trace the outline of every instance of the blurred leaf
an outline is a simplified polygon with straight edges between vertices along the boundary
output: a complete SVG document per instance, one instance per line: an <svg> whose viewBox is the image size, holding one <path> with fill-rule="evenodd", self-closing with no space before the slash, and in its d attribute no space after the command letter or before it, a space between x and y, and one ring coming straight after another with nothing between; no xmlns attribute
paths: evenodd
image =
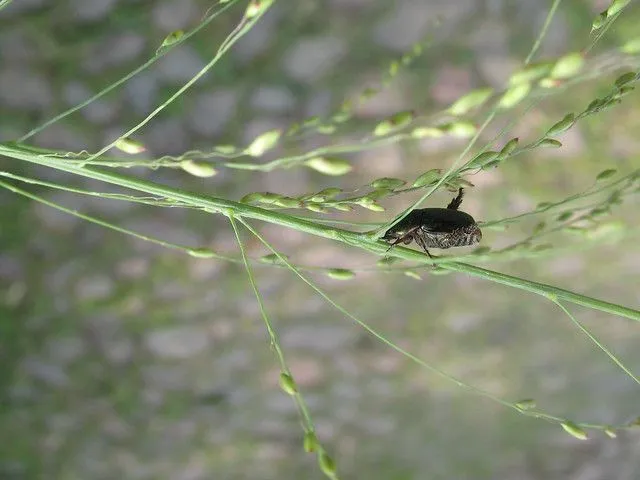
<svg viewBox="0 0 640 480"><path fill-rule="evenodd" d="M465 114L471 110L479 107L485 103L489 99L493 92L493 88L482 88L480 89L474 90L465 95L460 98L449 107L448 111L451 115L458 116Z"/></svg>
<svg viewBox="0 0 640 480"><path fill-rule="evenodd" d="M306 166L326 175L339 176L346 174L352 170L352 165L344 159L335 157L315 157L305 162Z"/></svg>
<svg viewBox="0 0 640 480"><path fill-rule="evenodd" d="M605 180L611 177L617 173L617 169L606 169L599 173L596 178L596 181L600 181Z"/></svg>
<svg viewBox="0 0 640 480"><path fill-rule="evenodd" d="M412 121L414 117L414 113L411 111L404 111L395 114L387 119L379 123L374 129L373 134L376 136L382 136L387 134L396 129L403 127L407 125Z"/></svg>
<svg viewBox="0 0 640 480"><path fill-rule="evenodd" d="M156 51L156 54L160 53L163 50L179 41L184 35L184 30L176 30L167 35L160 46Z"/></svg>
<svg viewBox="0 0 640 480"><path fill-rule="evenodd" d="M546 132L545 136L553 136L561 133L565 131L571 127L575 122L575 116L573 113L569 113L561 120L555 124Z"/></svg>
<svg viewBox="0 0 640 480"><path fill-rule="evenodd" d="M553 63L549 62L541 62L539 63L534 63L530 64L521 70L516 72L510 77L509 82L510 86L515 86L523 84L529 84L547 75L553 67Z"/></svg>
<svg viewBox="0 0 640 480"><path fill-rule="evenodd" d="M562 428L568 433L577 439L584 440L588 439L587 433L582 429L573 423L568 421L566 421L561 423Z"/></svg>
<svg viewBox="0 0 640 480"><path fill-rule="evenodd" d="M284 392L290 395L296 395L297 391L297 387L295 382L293 378L288 373L282 372L279 378L279 382L281 387Z"/></svg>
<svg viewBox="0 0 640 480"><path fill-rule="evenodd" d="M184 160L180 163L180 167L186 172L194 176L200 177L204 178L211 177L217 174L217 170L210 164L205 162L200 162L192 160Z"/></svg>
<svg viewBox="0 0 640 480"><path fill-rule="evenodd" d="M352 270L341 268L332 268L334 269L327 270L326 274L331 278L339 280L347 280L352 278L356 275Z"/></svg>
<svg viewBox="0 0 640 480"><path fill-rule="evenodd" d="M373 189L381 189L381 188L393 190L406 184L406 181L396 178L385 177L374 180L370 185Z"/></svg>
<svg viewBox="0 0 640 480"><path fill-rule="evenodd" d="M550 77L556 79L566 79L575 76L582 68L584 64L584 58L583 54L579 52L575 52L566 55L557 60L550 73Z"/></svg>
<svg viewBox="0 0 640 480"><path fill-rule="evenodd" d="M265 132L256 137L246 149L245 154L255 157L259 157L269 150L276 146L281 136L281 130L277 129Z"/></svg>
<svg viewBox="0 0 640 480"><path fill-rule="evenodd" d="M498 103L498 107L504 109L508 109L513 107L522 101L527 96L531 89L531 85L528 83L524 83L516 85L510 88L505 92L501 98Z"/></svg>
<svg viewBox="0 0 640 480"><path fill-rule="evenodd" d="M114 147L126 153L131 154L137 154L145 151L146 149L144 145L140 142L132 139L128 137L122 137L115 142Z"/></svg>
<svg viewBox="0 0 640 480"><path fill-rule="evenodd" d="M412 187L420 187L434 183L440 178L442 171L439 169L431 169L422 174L413 182Z"/></svg>

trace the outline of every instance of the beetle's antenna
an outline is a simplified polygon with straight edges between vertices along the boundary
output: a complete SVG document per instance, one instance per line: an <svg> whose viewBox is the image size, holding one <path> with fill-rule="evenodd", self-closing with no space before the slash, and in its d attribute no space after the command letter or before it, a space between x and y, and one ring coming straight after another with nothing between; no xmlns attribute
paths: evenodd
<svg viewBox="0 0 640 480"><path fill-rule="evenodd" d="M464 194L462 186L460 189L459 187L458 195L451 201L447 207L447 209L457 210L460 205L461 205L463 198Z"/></svg>

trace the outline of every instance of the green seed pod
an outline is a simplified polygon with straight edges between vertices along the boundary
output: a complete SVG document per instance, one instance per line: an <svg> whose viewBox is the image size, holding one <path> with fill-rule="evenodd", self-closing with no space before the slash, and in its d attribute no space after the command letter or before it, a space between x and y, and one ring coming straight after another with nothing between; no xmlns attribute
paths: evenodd
<svg viewBox="0 0 640 480"><path fill-rule="evenodd" d="M260 262L268 264L274 264L281 265L285 264L275 253L273 254L269 254L264 256L259 259ZM281 254L280 256L286 259L290 258L286 255L283 255Z"/></svg>
<svg viewBox="0 0 640 480"><path fill-rule="evenodd" d="M503 147L500 152L500 157L501 159L506 157L510 155L516 148L518 144L520 138L514 137L506 143Z"/></svg>
<svg viewBox="0 0 640 480"><path fill-rule="evenodd" d="M545 138L538 142L537 146L541 147L558 148L562 147L562 143L559 141L555 139L549 138Z"/></svg>
<svg viewBox="0 0 640 480"><path fill-rule="evenodd" d="M594 113L598 111L603 108L603 107L606 103L606 100L602 99L595 99L588 105L587 110L588 113Z"/></svg>
<svg viewBox="0 0 640 480"><path fill-rule="evenodd" d="M531 85L528 83L523 83L514 86L508 89L503 95L500 99L498 103L498 107L502 109L508 109L513 107L522 101L527 96L531 89Z"/></svg>
<svg viewBox="0 0 640 480"><path fill-rule="evenodd" d="M573 214L574 213L570 211L566 211L557 216L556 221L561 222L568 220Z"/></svg>
<svg viewBox="0 0 640 480"><path fill-rule="evenodd" d="M562 84L562 81L548 77L542 79L538 82L538 86L542 88L549 89L555 88Z"/></svg>
<svg viewBox="0 0 640 480"><path fill-rule="evenodd" d="M156 51L156 55L160 53L164 50L176 43L184 36L184 31L180 30L175 30L177 31L172 32L166 36L161 45Z"/></svg>
<svg viewBox="0 0 640 480"><path fill-rule="evenodd" d="M329 199L333 198L342 193L342 189L334 187L332 187L324 189L317 193L317 195L323 196Z"/></svg>
<svg viewBox="0 0 640 480"><path fill-rule="evenodd" d="M353 206L346 204L342 203L338 203L336 204L332 204L331 207L337 210L341 211L350 212L354 210Z"/></svg>
<svg viewBox="0 0 640 480"><path fill-rule="evenodd" d="M418 127L411 131L411 136L414 138L439 138L445 135L445 134L441 129L433 127Z"/></svg>
<svg viewBox="0 0 640 480"><path fill-rule="evenodd" d="M334 478L336 473L336 466L334 461L325 451L321 451L318 456L318 461L321 471L330 478Z"/></svg>
<svg viewBox="0 0 640 480"><path fill-rule="evenodd" d="M439 169L431 169L422 174L413 182L412 187L421 187L426 185L430 185L436 182L440 178L442 171Z"/></svg>
<svg viewBox="0 0 640 480"><path fill-rule="evenodd" d="M243 153L255 157L259 157L269 150L276 146L281 136L281 130L277 129L265 132L256 137L246 149Z"/></svg>
<svg viewBox="0 0 640 480"><path fill-rule="evenodd" d="M440 126L440 129L453 136L459 138L466 138L473 137L477 131L477 127L473 124L469 122L463 121L454 122Z"/></svg>
<svg viewBox="0 0 640 480"><path fill-rule="evenodd" d="M593 20L592 25L591 31L599 30L601 28L607 23L608 17L608 13L607 11L603 11Z"/></svg>
<svg viewBox="0 0 640 480"><path fill-rule="evenodd" d="M283 196L274 200L273 203L275 205L286 208L299 208L302 206L302 202L300 200L288 197Z"/></svg>
<svg viewBox="0 0 640 480"><path fill-rule="evenodd" d="M316 451L318 446L318 441L314 431L307 431L304 436L303 443L303 447L306 453L310 453Z"/></svg>
<svg viewBox="0 0 640 480"><path fill-rule="evenodd" d="M275 204L279 199L286 198L279 194L268 192L265 192L256 194L256 199L259 203L268 204Z"/></svg>
<svg viewBox="0 0 640 480"><path fill-rule="evenodd" d="M379 123L375 128L373 132L374 136L382 136L387 134L394 130L401 128L407 125L412 121L414 117L414 113L411 111L402 111L404 112L399 112L393 115L387 119Z"/></svg>
<svg viewBox="0 0 640 480"><path fill-rule="evenodd" d="M414 271L412 270L407 270L403 272L404 274L405 275L416 280L422 280L422 277Z"/></svg>
<svg viewBox="0 0 640 480"><path fill-rule="evenodd" d="M406 184L406 181L396 178L385 177L374 180L370 185L373 189L379 189L383 188L392 190L400 187Z"/></svg>
<svg viewBox="0 0 640 480"><path fill-rule="evenodd" d="M610 5L607 10L607 14L609 18L617 14L629 4L631 0L613 0L613 1Z"/></svg>
<svg viewBox="0 0 640 480"><path fill-rule="evenodd" d="M494 151L487 151L479 154L471 160L468 164L469 167L481 167L486 164L494 160L499 156L500 152Z"/></svg>
<svg viewBox="0 0 640 480"><path fill-rule="evenodd" d="M306 166L319 172L327 175L336 176L344 175L352 170L352 165L344 159L335 157L315 157L305 162Z"/></svg>
<svg viewBox="0 0 640 480"><path fill-rule="evenodd" d="M383 212L385 211L384 207L378 204L373 200L370 198L364 197L355 202L355 203L359 205L364 208L374 211L379 212Z"/></svg>
<svg viewBox="0 0 640 480"><path fill-rule="evenodd" d="M287 373L283 372L280 375L280 385L283 391L290 395L295 395L298 390L295 382L291 375Z"/></svg>
<svg viewBox="0 0 640 480"><path fill-rule="evenodd" d="M566 421L561 423L562 428L568 433L577 439L584 440L588 439L587 433L582 429L570 421Z"/></svg>
<svg viewBox="0 0 640 480"><path fill-rule="evenodd" d="M198 258L211 258L216 257L216 253L211 250L206 248L197 248L193 249L190 249L186 251L188 255Z"/></svg>
<svg viewBox="0 0 640 480"><path fill-rule="evenodd" d="M545 136L553 136L561 133L569 129L575 122L575 115L572 113L566 115L563 119L556 123L546 132Z"/></svg>
<svg viewBox="0 0 640 480"><path fill-rule="evenodd" d="M342 268L335 268L327 270L326 274L331 278L339 280L348 280L355 277L355 273L351 270Z"/></svg>
<svg viewBox="0 0 640 480"><path fill-rule="evenodd" d="M260 199L264 197L265 193L257 192L253 192L248 194L241 198L240 202L243 203L255 203L259 201Z"/></svg>
<svg viewBox="0 0 640 480"><path fill-rule="evenodd" d="M550 77L556 79L566 79L575 76L582 68L584 64L584 57L582 53L576 52L565 55L557 60L550 74Z"/></svg>
<svg viewBox="0 0 640 480"><path fill-rule="evenodd" d="M493 88L483 88L481 89L477 89L470 92L460 98L449 107L448 111L451 115L458 116L463 115L472 110L479 107L485 103L493 93Z"/></svg>
<svg viewBox="0 0 640 480"><path fill-rule="evenodd" d="M628 72L618 77L615 81L615 85L620 88L627 84L636 80L637 76L636 72Z"/></svg>
<svg viewBox="0 0 640 480"><path fill-rule="evenodd" d="M201 162L192 160L185 160L180 163L180 167L186 172L194 176L200 177L204 178L211 177L217 174L217 170L210 164L205 162Z"/></svg>
<svg viewBox="0 0 640 480"><path fill-rule="evenodd" d="M231 145L218 145L214 147L214 151L217 153L224 155L231 155L237 152L237 148L235 146Z"/></svg>
<svg viewBox="0 0 640 480"><path fill-rule="evenodd" d="M536 403L534 399L524 399L515 403L516 407L522 410L528 410L533 409L536 407Z"/></svg>
<svg viewBox="0 0 640 480"><path fill-rule="evenodd" d="M250 19L255 17L261 14L265 11L270 7L274 0L251 0L245 12L245 19Z"/></svg>
<svg viewBox="0 0 640 480"><path fill-rule="evenodd" d="M319 205L312 204L308 204L304 206L306 207L305 208L311 211L318 213L329 213L328 209Z"/></svg>
<svg viewBox="0 0 640 480"><path fill-rule="evenodd" d="M605 180L611 177L617 173L617 169L608 169L601 171L596 177L596 181L600 181Z"/></svg>
<svg viewBox="0 0 640 480"><path fill-rule="evenodd" d="M610 438L616 438L617 436L616 432L615 431L612 427L607 427L604 429L604 433Z"/></svg>
<svg viewBox="0 0 640 480"><path fill-rule="evenodd" d="M524 84L528 84L537 80L547 75L553 67L553 63L549 62L541 62L539 63L533 63L514 73L509 80L509 85L514 86Z"/></svg>
<svg viewBox="0 0 640 480"><path fill-rule="evenodd" d="M533 233L534 235L542 231L546 227L546 223L544 221L540 221L542 222L537 223L533 229Z"/></svg>
<svg viewBox="0 0 640 480"><path fill-rule="evenodd" d="M364 198L375 201L388 196L393 193L393 190L388 188L379 188L367 194Z"/></svg>
<svg viewBox="0 0 640 480"><path fill-rule="evenodd" d="M142 152L146 150L146 149L142 143L132 139L128 137L122 137L115 142L114 147L126 153L131 154L137 154Z"/></svg>

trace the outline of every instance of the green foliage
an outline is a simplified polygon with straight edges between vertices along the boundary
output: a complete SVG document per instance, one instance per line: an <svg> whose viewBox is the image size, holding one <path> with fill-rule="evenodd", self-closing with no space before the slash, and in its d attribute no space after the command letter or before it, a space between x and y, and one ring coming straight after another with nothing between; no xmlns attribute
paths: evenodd
<svg viewBox="0 0 640 480"><path fill-rule="evenodd" d="M422 253L399 246L388 254L388 246L376 238L441 187L453 191L461 187L473 187L471 176L507 166L521 156L545 147L564 148L555 137L572 129L587 117L598 115L619 104L634 90L639 71L632 69L607 82L608 88L578 113L568 112L551 119L541 131L530 131L524 145L506 129L481 148L474 145L495 117L511 114L526 102L529 109L542 99L569 92L571 88L603 77L613 70L587 55L589 50L630 2L616 0L592 21L592 30L598 35L584 50L533 63L528 60L498 88L480 87L466 93L441 112L405 110L362 126L354 121L354 110L385 88L423 53L424 45L420 43L387 66L377 87L365 87L355 99L346 100L325 118L311 117L291 124L288 128L265 131L244 147L226 143L169 157L124 159L104 156L112 146L128 154L142 154L144 146L130 137L180 97L201 77L214 68L234 43L241 39L272 6L273 0L251 0L241 20L221 44L209 63L140 123L98 152L67 152L35 147L25 142L34 134L113 90L197 33L201 28L237 1L222 2L192 31L170 33L161 43L154 58L88 100L44 123L15 142L0 143L0 155L100 181L149 195L141 196L88 191L3 171L0 176L12 182L0 181L0 186L14 193L125 234L183 252L199 259L216 259L244 264L269 338L269 344L280 366L280 387L294 399L304 432L303 449L317 454L319 468L327 478L337 478L336 464L321 445L302 393L292 375L253 274L253 267L288 269L311 287L316 293L383 344L471 394L480 395L529 418L542 419L558 425L575 438L588 439L587 429L602 430L611 437L632 424L614 426L572 422L544 412L530 399L511 402L463 382L397 346L335 302L300 272L318 272L334 280L353 280L361 270L337 265L297 265L267 242L246 220L255 219L356 247L382 258L370 262L377 271L420 280L425 276L459 272L537 294L560 307L568 318L625 374L640 384L632 372L566 309L564 303L573 303L640 321L639 311L570 291L470 265L459 260L487 263L542 258L563 252L544 237L563 233L571 249L600 243L626 235L628 226L607 218L615 208L640 190L640 170L624 171L608 167L595 176L592 186L559 199L542 201L531 210L515 216L480 223L485 230L505 230L508 226L531 220L533 225L526 237L498 248L484 245L460 257L444 256L430 260ZM285 192L242 192L240 201L196 194L113 172L132 167L180 169L197 177L210 178L222 170L269 172L280 169L307 168L331 177L344 176L347 185L354 167L350 155L393 143L427 142L446 137L469 140L466 148L448 170L425 166L422 174L398 174L408 179L392 177L369 178L364 185L328 186L316 192L295 191L294 185ZM15 186L16 181L106 199L142 203L159 207L190 208L228 217L238 245L239 255L224 257L212 249L171 244L68 209ZM333 213L367 210L376 213L385 212L384 202L393 197L404 198L415 191L423 196L398 217L373 224L374 231L362 231L361 225L324 218ZM273 253L250 259L241 234L241 226ZM614 69L638 64L639 39L631 39L619 49L630 59L616 63ZM322 146L300 152L300 141L308 134L323 134L327 140ZM359 139L341 145L338 134L357 130ZM529 57L533 56L546 31L547 23ZM417 263L409 268L406 261ZM0 9L10 2L3 0Z"/></svg>

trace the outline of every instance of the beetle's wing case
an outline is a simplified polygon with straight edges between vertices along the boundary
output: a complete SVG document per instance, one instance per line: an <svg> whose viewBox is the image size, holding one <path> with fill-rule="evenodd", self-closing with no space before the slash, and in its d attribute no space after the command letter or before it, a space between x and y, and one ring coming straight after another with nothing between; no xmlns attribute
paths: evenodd
<svg viewBox="0 0 640 480"><path fill-rule="evenodd" d="M427 208L415 211L420 212L420 217L417 221L421 225L423 230L436 233L436 232L449 233L476 223L471 215L461 211L442 208Z"/></svg>

